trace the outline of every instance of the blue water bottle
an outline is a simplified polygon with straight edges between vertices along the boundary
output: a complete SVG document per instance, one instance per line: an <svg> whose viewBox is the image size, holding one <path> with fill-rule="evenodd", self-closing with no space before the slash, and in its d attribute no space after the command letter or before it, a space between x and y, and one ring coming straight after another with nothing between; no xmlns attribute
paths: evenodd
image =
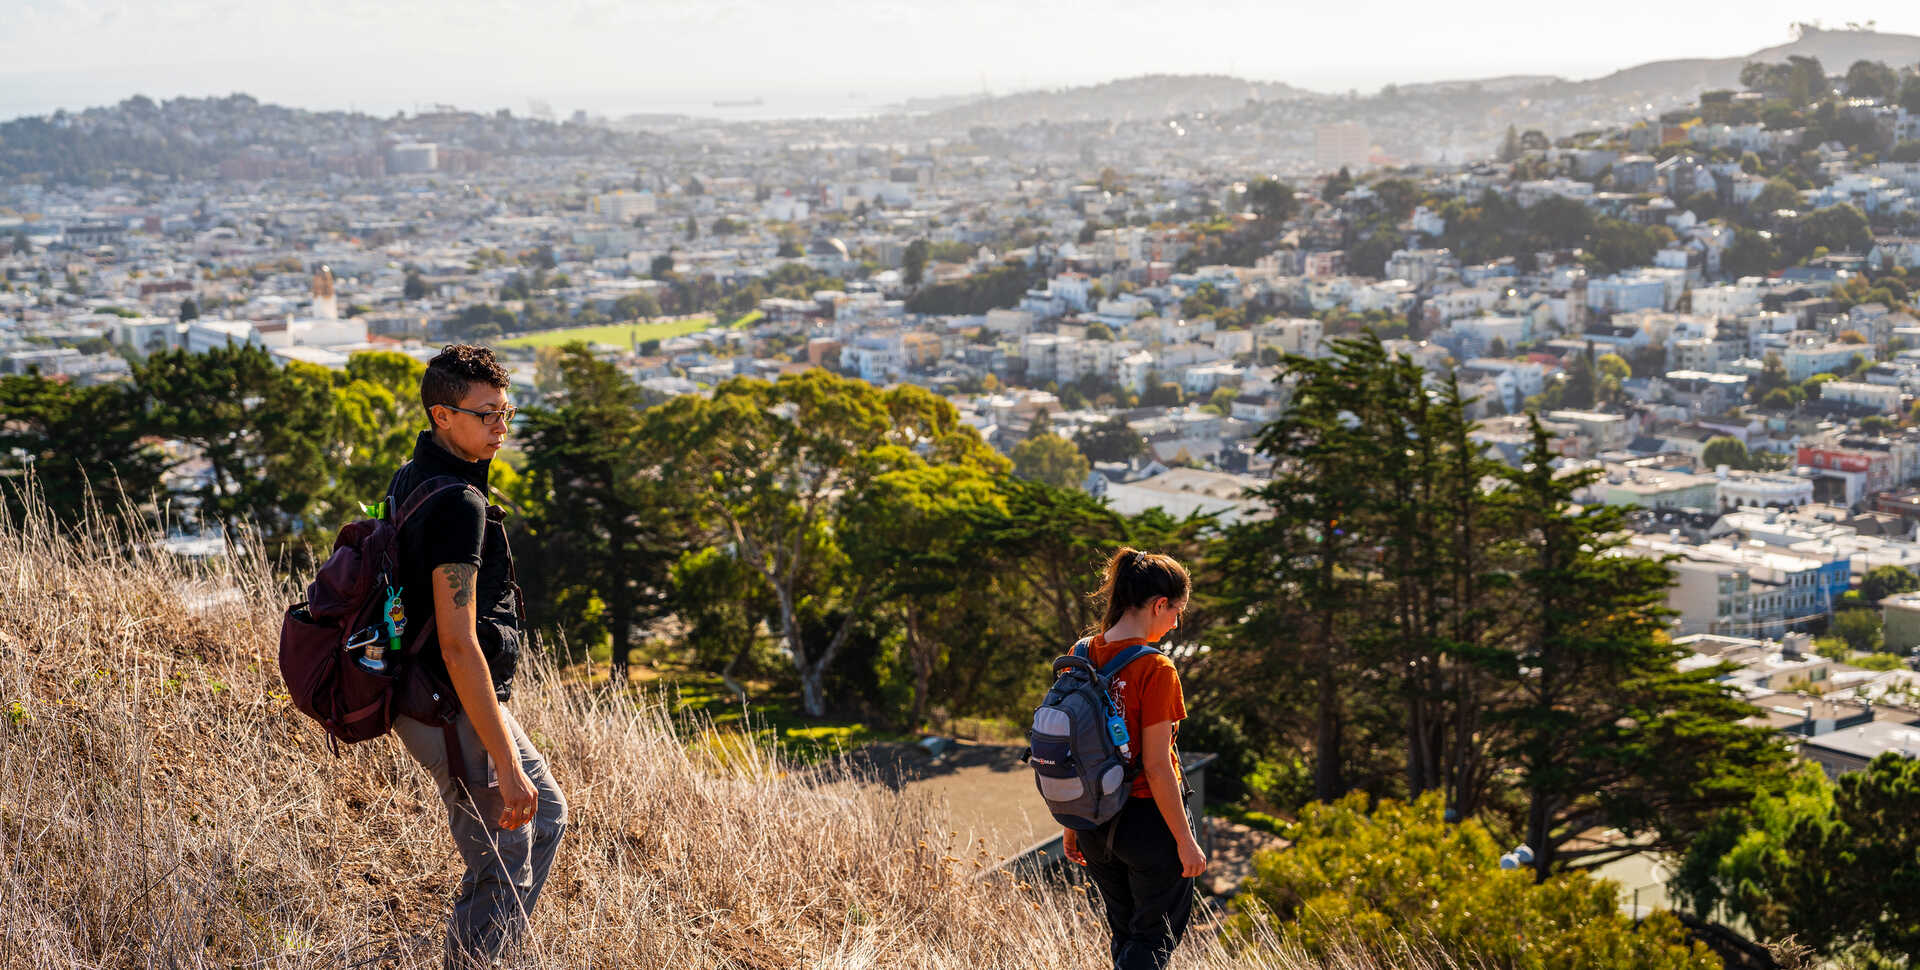
<svg viewBox="0 0 1920 970"><path fill-rule="evenodd" d="M1111 739L1119 750L1123 758L1130 758L1130 739L1126 724L1122 715L1116 712L1110 714L1107 725Z"/></svg>

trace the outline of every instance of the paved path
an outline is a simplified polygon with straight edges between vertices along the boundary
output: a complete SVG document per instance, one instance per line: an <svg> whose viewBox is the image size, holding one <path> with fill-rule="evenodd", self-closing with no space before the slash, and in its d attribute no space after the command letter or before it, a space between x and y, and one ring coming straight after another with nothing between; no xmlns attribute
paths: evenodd
<svg viewBox="0 0 1920 970"><path fill-rule="evenodd" d="M936 758L914 744L869 745L852 756L857 768L890 787L911 789L948 803L955 828L966 843L973 846L983 837L992 863L1007 858L1060 831L1036 790L1031 770L1018 759L1025 746L970 744L962 742Z"/></svg>
<svg viewBox="0 0 1920 970"><path fill-rule="evenodd" d="M985 849L982 865L991 867L1061 833L1036 791L1031 770L1018 759L1025 746L961 743L936 758L915 744L875 744L858 750L850 759L856 769L891 787L910 789L947 803L960 842ZM1211 861L1204 889L1216 895L1230 894L1251 870L1251 854L1258 849L1285 843L1268 833L1213 819L1208 828ZM1194 764L1210 760L1209 756L1189 755ZM962 849L962 858L973 856L976 850Z"/></svg>

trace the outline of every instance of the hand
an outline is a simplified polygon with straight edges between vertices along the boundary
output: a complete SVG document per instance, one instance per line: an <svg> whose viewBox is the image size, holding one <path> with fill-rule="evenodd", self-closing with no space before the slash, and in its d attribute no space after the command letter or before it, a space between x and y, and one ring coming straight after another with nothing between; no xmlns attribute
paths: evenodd
<svg viewBox="0 0 1920 970"><path fill-rule="evenodd" d="M517 757L512 763L512 770L498 773L499 791L502 802L502 808L498 823L504 829L517 829L532 820L537 807L537 795L531 780L519 764Z"/></svg>
<svg viewBox="0 0 1920 970"><path fill-rule="evenodd" d="M1065 857L1076 865L1086 866L1086 860L1078 845L1077 832L1072 829L1063 829L1063 850Z"/></svg>
<svg viewBox="0 0 1920 970"><path fill-rule="evenodd" d="M1190 837L1181 841L1179 848L1179 856L1182 866L1182 876L1188 878L1198 877L1205 871L1207 864L1207 859L1195 840Z"/></svg>

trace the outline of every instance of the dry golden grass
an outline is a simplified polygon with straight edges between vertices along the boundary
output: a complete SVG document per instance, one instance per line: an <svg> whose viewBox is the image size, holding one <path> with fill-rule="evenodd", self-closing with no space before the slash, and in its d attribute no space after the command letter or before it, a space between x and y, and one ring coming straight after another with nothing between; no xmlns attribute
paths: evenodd
<svg viewBox="0 0 1920 970"><path fill-rule="evenodd" d="M389 738L330 755L323 733L288 704L273 660L280 608L294 597L256 549L195 565L151 549L151 536L110 517L65 534L40 514L15 522L0 515L0 968L437 966L441 923L459 867L428 779ZM532 670L513 706L572 800L572 824L536 918L534 940L511 966L727 968L1100 968L1105 936L1082 896L974 878L979 860L946 826L943 807L854 780L788 772L764 751L685 744L661 710ZM1305 968L1313 965L1267 942L1229 947L1207 930L1194 931L1175 962L1183 968Z"/></svg>

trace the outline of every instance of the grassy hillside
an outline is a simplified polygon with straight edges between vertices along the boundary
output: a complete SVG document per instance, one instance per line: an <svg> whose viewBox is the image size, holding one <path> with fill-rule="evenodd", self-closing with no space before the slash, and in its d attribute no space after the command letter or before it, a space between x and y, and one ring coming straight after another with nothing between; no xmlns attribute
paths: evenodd
<svg viewBox="0 0 1920 970"><path fill-rule="evenodd" d="M256 550L192 569L150 548L150 536L108 521L65 535L43 518L7 522L0 512L0 967L437 967L440 924L459 869L427 778L389 738L330 755L322 733L287 704L273 658L280 608L291 596ZM532 670L513 706L572 799L572 825L537 919L537 944L514 967L1098 968L1105 938L1078 894L976 879L981 860L965 834L948 828L944 806L845 778L792 772L768 753L733 744L685 743L690 733L660 710ZM1176 966L1302 968L1309 964L1268 944L1230 954L1209 930L1196 930Z"/></svg>

